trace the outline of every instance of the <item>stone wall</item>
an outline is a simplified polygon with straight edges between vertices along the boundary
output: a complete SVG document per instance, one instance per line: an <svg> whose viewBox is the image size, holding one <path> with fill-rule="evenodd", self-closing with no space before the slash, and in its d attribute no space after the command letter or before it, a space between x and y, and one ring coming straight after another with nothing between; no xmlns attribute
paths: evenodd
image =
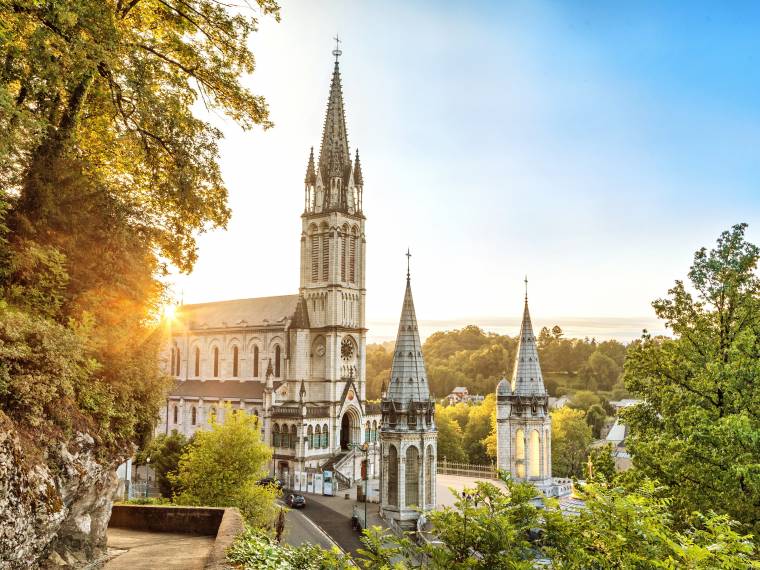
<svg viewBox="0 0 760 570"><path fill-rule="evenodd" d="M0 567L12 570L46 567L77 568L105 553L106 543L106 531L111 509L111 498L118 483L114 470L97 462L93 454L94 441L87 434L79 434L67 445L59 444L48 450L44 456L28 456L22 443L7 418L0 413Z"/></svg>

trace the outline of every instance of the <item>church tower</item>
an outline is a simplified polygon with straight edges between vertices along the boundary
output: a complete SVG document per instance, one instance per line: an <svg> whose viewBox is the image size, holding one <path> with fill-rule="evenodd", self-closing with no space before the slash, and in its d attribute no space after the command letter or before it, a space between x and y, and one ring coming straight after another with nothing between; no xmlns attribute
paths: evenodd
<svg viewBox="0 0 760 570"><path fill-rule="evenodd" d="M548 396L543 381L536 342L529 313L526 280L526 291L524 309L516 357L511 382L503 378L497 387L497 468L510 472L514 479L533 483L546 494L554 495L551 468L551 419L548 412Z"/></svg>
<svg viewBox="0 0 760 570"><path fill-rule="evenodd" d="M437 434L434 419L434 401L430 396L411 289L409 272L407 272L407 282L393 358L390 381L387 391L383 391L381 405L381 491L380 504L385 516L395 520L402 529L415 528L421 512L434 509L436 502L436 482Z"/></svg>
<svg viewBox="0 0 760 570"><path fill-rule="evenodd" d="M308 399L338 402L347 394L356 393L360 402L364 402L366 389L364 363L366 340L365 313L365 218L362 211L363 179L358 151L352 159L349 148L339 65L340 50L336 48L334 65L319 155L316 161L313 147L309 155L305 175L304 210L302 216L300 294L305 303L310 331L308 352L310 384L306 386Z"/></svg>

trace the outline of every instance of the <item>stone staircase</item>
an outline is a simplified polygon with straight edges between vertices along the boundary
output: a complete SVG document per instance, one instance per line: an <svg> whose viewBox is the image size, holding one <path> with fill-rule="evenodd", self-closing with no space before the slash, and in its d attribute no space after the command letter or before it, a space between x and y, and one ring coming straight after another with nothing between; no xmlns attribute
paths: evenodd
<svg viewBox="0 0 760 570"><path fill-rule="evenodd" d="M354 450L343 451L339 454L332 457L321 467L323 471L330 470L333 474L334 480L336 484L336 490L348 489L353 485L352 477L347 475L346 472L353 473L353 468Z"/></svg>

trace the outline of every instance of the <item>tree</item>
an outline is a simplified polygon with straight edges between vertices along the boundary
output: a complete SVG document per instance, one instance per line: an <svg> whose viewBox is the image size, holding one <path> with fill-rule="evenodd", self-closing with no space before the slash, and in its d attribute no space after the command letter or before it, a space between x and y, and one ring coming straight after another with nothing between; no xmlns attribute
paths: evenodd
<svg viewBox="0 0 760 570"><path fill-rule="evenodd" d="M436 405L436 426L438 434L437 445L437 453L439 458L444 458L449 461L465 462L467 459L464 452L463 445L463 433L459 424L448 412L449 408L443 408Z"/></svg>
<svg viewBox="0 0 760 570"><path fill-rule="evenodd" d="M555 476L566 477L582 477L583 467L588 447L592 439L591 428L586 424L584 412L568 407L564 407L551 411L552 427L551 449L552 455L552 468Z"/></svg>
<svg viewBox="0 0 760 570"><path fill-rule="evenodd" d="M486 444L486 439L493 429L496 405L495 394L491 393L486 396L481 404L473 407L470 412L468 422L464 432L463 443L469 462L477 464L484 464L490 461L487 451Z"/></svg>
<svg viewBox="0 0 760 570"><path fill-rule="evenodd" d="M276 491L272 486L257 485L258 480L264 476L273 451L261 441L257 418L232 408L228 405L224 412L225 424L220 424L213 416L210 421L211 429L197 432L180 459L178 475L168 477L181 490L176 499L177 504L223 507L234 506L240 509L248 524L261 527L271 524L276 513L275 503Z"/></svg>
<svg viewBox="0 0 760 570"><path fill-rule="evenodd" d="M601 431L604 427L607 416L603 407L599 404L593 404L586 412L586 423L591 427L593 438L597 439L601 437Z"/></svg>
<svg viewBox="0 0 760 570"><path fill-rule="evenodd" d="M593 406L601 404L601 400L599 396L592 392L587 390L579 390L573 394L568 405L576 409L585 411L589 409Z"/></svg>
<svg viewBox="0 0 760 570"><path fill-rule="evenodd" d="M631 430L626 442L636 468L644 474L661 482L673 496L675 512L683 525L690 521L692 511L725 513L760 534L760 397L760 283L756 271L760 249L744 239L746 224L740 224L721 234L714 249L697 251L689 273L690 289L680 279L669 291L669 297L653 302L656 315L673 331L673 338L658 338L647 334L629 350L625 366L625 380L628 390L644 402L625 411L622 417Z"/></svg>
<svg viewBox="0 0 760 570"><path fill-rule="evenodd" d="M597 480L609 483L613 482L617 473L613 456L612 454L613 450L612 445L608 444L592 448L589 453L588 461L584 469L585 478L589 480Z"/></svg>
<svg viewBox="0 0 760 570"><path fill-rule="evenodd" d="M169 475L176 476L180 459L188 444L188 440L184 435L174 430L168 435L162 434L151 440L147 447L139 452L136 457L138 464L145 464L150 458L150 465L154 470L161 495L167 498L173 497L178 490Z"/></svg>

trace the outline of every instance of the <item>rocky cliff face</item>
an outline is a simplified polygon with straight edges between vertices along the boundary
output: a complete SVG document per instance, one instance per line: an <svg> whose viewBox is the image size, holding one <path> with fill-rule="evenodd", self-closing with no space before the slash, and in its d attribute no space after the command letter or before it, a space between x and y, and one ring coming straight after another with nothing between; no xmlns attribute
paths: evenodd
<svg viewBox="0 0 760 570"><path fill-rule="evenodd" d="M54 568L78 568L105 553L106 531L111 509L111 499L118 483L113 466L103 466L95 460L92 437L81 433L67 445L58 443L49 449L44 457L25 457L24 446L8 421L0 421L0 569ZM39 447L44 442L36 442Z"/></svg>

